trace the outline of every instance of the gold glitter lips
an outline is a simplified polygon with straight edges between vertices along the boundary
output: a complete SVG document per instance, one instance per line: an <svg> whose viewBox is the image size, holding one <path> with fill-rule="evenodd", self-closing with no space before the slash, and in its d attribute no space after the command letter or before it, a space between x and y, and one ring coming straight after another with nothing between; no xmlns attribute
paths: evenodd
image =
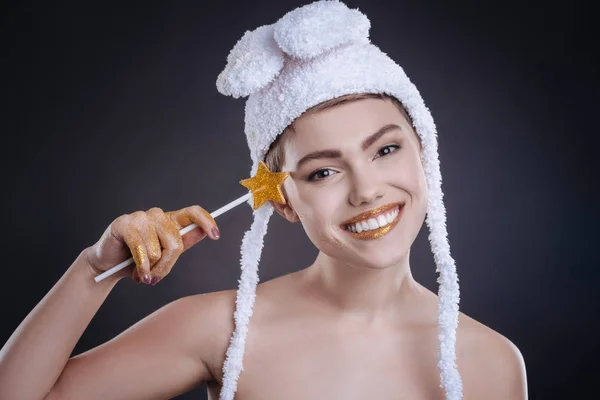
<svg viewBox="0 0 600 400"><path fill-rule="evenodd" d="M403 213L404 203L400 203L388 204L360 214L342 224L342 228L355 238L363 240L371 240L380 238L389 232L399 221Z"/></svg>

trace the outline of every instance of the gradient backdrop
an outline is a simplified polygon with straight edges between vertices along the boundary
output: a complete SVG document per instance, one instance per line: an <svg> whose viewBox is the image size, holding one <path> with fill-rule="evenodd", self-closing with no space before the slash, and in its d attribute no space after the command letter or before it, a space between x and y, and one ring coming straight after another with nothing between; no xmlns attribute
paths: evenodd
<svg viewBox="0 0 600 400"><path fill-rule="evenodd" d="M522 3L512 0L495 5L471 1L347 1L348 6L360 8L372 20L371 40L402 66L420 90L438 125L444 190L451 247L459 271L462 311L510 338L521 350L527 365L531 399L578 398L595 389L600 353L597 285L600 258L595 248L600 237L592 224L599 221L597 126L599 76L591 7L575 0L554 6L547 2ZM3 140L2 172L4 192L0 343L4 344L19 323L54 284L83 248L93 244L112 220L122 214L157 206L169 211L198 203L211 212L246 192L237 182L248 175L251 164L243 132L244 101L219 95L214 84L230 50L244 32L274 21L305 1L234 1L222 2L138 2L137 6L103 2L15 2L0 13L2 100L0 130ZM183 254L170 275L155 287L120 281L75 348L76 354L106 341L166 303L183 296L237 287L239 272L239 246L251 219L251 208L243 205L218 218L222 236L219 242L205 241ZM260 274L263 281L305 267L317 254L299 224L289 225L274 216L266 239ZM411 263L415 278L433 291L438 289L425 226L413 247ZM179 399L206 399L204 385Z"/></svg>

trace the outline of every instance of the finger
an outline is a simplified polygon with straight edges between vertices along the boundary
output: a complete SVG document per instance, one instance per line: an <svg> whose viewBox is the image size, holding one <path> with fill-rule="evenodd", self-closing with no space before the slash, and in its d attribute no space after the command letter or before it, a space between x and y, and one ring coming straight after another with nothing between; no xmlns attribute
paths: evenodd
<svg viewBox="0 0 600 400"><path fill-rule="evenodd" d="M160 260L162 252L161 246L154 226L146 226L140 229L140 236L141 236L146 248L150 271L152 276L152 270L154 265Z"/></svg>
<svg viewBox="0 0 600 400"><path fill-rule="evenodd" d="M186 207L186 213L192 222L203 228L203 230L209 234L212 239L216 240L220 238L220 233L216 222L209 212L197 205Z"/></svg>
<svg viewBox="0 0 600 400"><path fill-rule="evenodd" d="M140 221L140 226L138 228L147 247L150 266L150 270L152 271L152 267L160 260L162 248L157 235L156 226L159 220L164 217L164 213L160 208L154 207L146 212L146 218Z"/></svg>
<svg viewBox="0 0 600 400"><path fill-rule="evenodd" d="M220 235L217 225L213 217L205 210L199 206L195 205L172 212L167 213L170 218L177 224L179 229L194 223L199 226L183 236L184 238L184 242L185 250L199 242L208 234L211 239L215 240L219 239Z"/></svg>
<svg viewBox="0 0 600 400"><path fill-rule="evenodd" d="M155 265L152 270L152 279L151 284L154 285L169 273L179 257L184 252L184 247L182 238L172 222L168 223L156 224L156 231L160 242L163 248L161 258Z"/></svg>
<svg viewBox="0 0 600 400"><path fill-rule="evenodd" d="M123 236L126 244L129 248L133 257L138 275L145 283L150 283L151 277L149 260L147 254L147 250L141 235L135 226L130 225L124 233Z"/></svg>
<svg viewBox="0 0 600 400"><path fill-rule="evenodd" d="M138 272L136 268L135 267L132 271L131 275L132 275L131 277L134 282L138 284L141 283L141 280L139 276Z"/></svg>
<svg viewBox="0 0 600 400"><path fill-rule="evenodd" d="M159 209L152 209L155 210L151 213L155 228L156 230L160 226L162 226L164 232L166 230L167 234L176 236L182 240L185 247L186 240L190 239L186 237L190 234L189 233L183 236L178 231L183 227L175 219L169 217L169 212L166 213ZM202 231L202 237L207 235ZM179 218L180 221L187 222L183 219ZM195 231L193 234L197 234ZM197 229L192 230L197 231Z"/></svg>

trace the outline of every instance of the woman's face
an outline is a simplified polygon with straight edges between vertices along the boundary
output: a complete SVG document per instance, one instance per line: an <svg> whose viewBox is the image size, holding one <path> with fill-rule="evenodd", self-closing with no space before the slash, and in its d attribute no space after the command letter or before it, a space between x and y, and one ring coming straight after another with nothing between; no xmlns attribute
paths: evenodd
<svg viewBox="0 0 600 400"><path fill-rule="evenodd" d="M304 115L295 121L294 129L285 142L285 163L282 170L291 174L284 184L288 200L287 219L300 220L309 238L320 251L347 264L372 268L386 268L399 262L408 252L424 221L427 201L427 188L421 161L420 143L409 121L390 100L364 99L343 104L314 113Z"/></svg>

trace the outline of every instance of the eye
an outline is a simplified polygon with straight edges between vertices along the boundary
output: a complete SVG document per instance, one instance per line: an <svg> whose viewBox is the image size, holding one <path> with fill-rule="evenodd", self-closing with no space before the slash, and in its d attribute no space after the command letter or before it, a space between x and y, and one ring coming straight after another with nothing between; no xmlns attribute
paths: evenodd
<svg viewBox="0 0 600 400"><path fill-rule="evenodd" d="M400 146L398 145L387 145L380 149L377 154L379 156L385 156L390 154L400 148Z"/></svg>
<svg viewBox="0 0 600 400"><path fill-rule="evenodd" d="M316 181L324 179L332 175L336 171L334 171L330 169L322 169L315 171L308 176L308 181Z"/></svg>

